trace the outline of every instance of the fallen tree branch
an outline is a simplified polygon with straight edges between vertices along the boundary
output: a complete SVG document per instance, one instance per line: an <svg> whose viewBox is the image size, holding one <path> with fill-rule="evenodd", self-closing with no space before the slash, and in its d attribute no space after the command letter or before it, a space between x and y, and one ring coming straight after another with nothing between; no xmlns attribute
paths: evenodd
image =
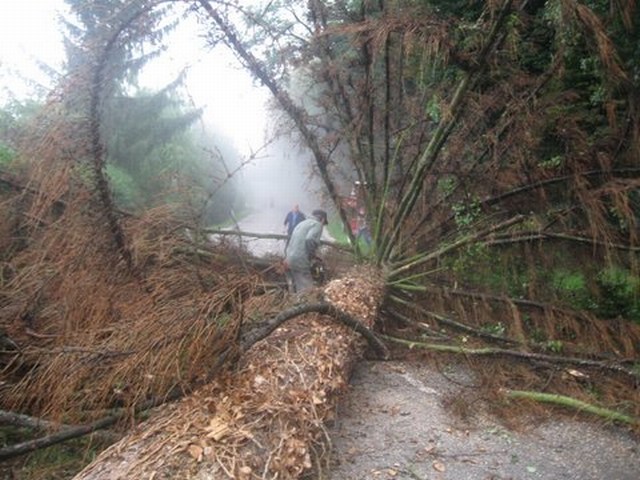
<svg viewBox="0 0 640 480"><path fill-rule="evenodd" d="M66 430L77 426L66 425L31 416L9 411L0 410L0 425L8 425L18 427L28 428L36 430L53 429L62 429ZM91 432L102 440L113 442L120 438L120 436L109 432L94 431L96 432Z"/></svg>
<svg viewBox="0 0 640 480"><path fill-rule="evenodd" d="M324 422L333 417L339 396L347 384L354 364L362 356L364 343L355 329L347 328L318 313L303 315L282 326L244 352L240 345L245 348L272 329L276 313L263 318L270 319L270 326L259 335L247 325L229 347L234 355L233 368L218 382L211 382L171 408L159 410L141 427L101 454L74 478L81 480L109 480L115 478L185 478L189 477L244 478L246 473L255 478L298 478L312 468L314 457L324 445L325 437ZM358 319L359 323L372 330L385 291L383 272L364 266L354 270L345 278L333 280L324 290L322 302L328 303ZM310 311L315 307L307 305L294 305L295 312ZM322 305L316 309L323 313L335 313Z"/></svg>
<svg viewBox="0 0 640 480"><path fill-rule="evenodd" d="M426 254L421 254L408 260L404 260L395 267L388 275L390 279L398 278L402 274L418 266L439 258L450 252L481 239L483 237L488 236L522 222L527 218L525 215L515 215L515 216L497 224L489 226L488 228L478 231L472 234L462 236L461 238L434 251Z"/></svg>
<svg viewBox="0 0 640 480"><path fill-rule="evenodd" d="M451 340L450 336L444 334L435 330L428 324L413 320L398 312L394 310L389 310L385 313L392 318L396 319L396 320L419 330L423 332L422 337L428 336L434 338L438 338L442 340Z"/></svg>
<svg viewBox="0 0 640 480"><path fill-rule="evenodd" d="M477 292L473 292L445 287L435 287L427 286L427 289L436 292L443 292L447 294L503 303L512 303L520 306L552 311L571 316L583 322L591 322L589 316L582 312L545 303L500 296ZM390 298L399 303L409 306L413 309L427 316L431 316L440 324L468 333L477 337L501 343L505 343L513 345L534 346L528 342L524 343L513 338L497 336L474 328L417 306L397 296L392 295ZM630 358L626 359L617 359L618 364L632 364L636 363L635 359ZM591 354L592 358L605 358L600 354Z"/></svg>
<svg viewBox="0 0 640 480"><path fill-rule="evenodd" d="M576 178L576 173L570 174L537 181L526 185L521 186L500 194L496 196L483 199L480 203L481 206L490 207L508 198L543 187L559 183L568 182ZM612 175L619 175L622 177L626 175L637 176L640 171L640 168L621 168L608 170L600 169L577 173L579 177L587 178L600 176L605 177Z"/></svg>
<svg viewBox="0 0 640 480"><path fill-rule="evenodd" d="M439 324L448 326L456 330L464 332L477 337L496 342L514 345L522 345L522 343L516 340L491 334L474 328L438 314L421 308L416 308L419 312L426 316L429 316L436 320ZM392 296L392 299L405 305L409 305L409 303L396 296ZM415 305L411 305L412 309L416 309Z"/></svg>
<svg viewBox="0 0 640 480"><path fill-rule="evenodd" d="M109 427L131 414L131 408L123 408L113 414L86 425L70 426L65 427L60 431L50 435L0 448L0 461L15 457L40 449L90 434ZM138 405L134 409L134 415L178 399L192 392L198 386L202 386L212 375L195 384L189 389L174 389L163 397L151 399ZM232 350L227 350L220 355L212 369L212 373L222 367ZM30 422L28 415L10 414L4 417L8 419L12 415L17 422Z"/></svg>
<svg viewBox="0 0 640 480"><path fill-rule="evenodd" d="M433 312L427 311L423 311L424 314L433 318L439 323L443 325L446 325L460 331L473 335L477 337L496 342L514 345L521 345L522 343L516 340L491 334L468 326Z"/></svg>
<svg viewBox="0 0 640 480"><path fill-rule="evenodd" d="M0 461L8 459L59 443L89 434L112 425L125 416L128 412L123 411L122 413L112 415L101 419L91 424L65 428L60 431L50 435L8 446L0 449Z"/></svg>
<svg viewBox="0 0 640 480"><path fill-rule="evenodd" d="M390 356L383 342L370 330L352 316L327 303L316 303L297 306L282 312L258 328L250 331L241 336L239 352L243 353L260 340L265 338L284 322L288 320L307 313L317 313L329 316L352 329L363 336L379 357L386 359ZM118 412L87 425L65 427L60 431L47 436L0 448L0 460L11 458L75 438L83 436L108 427L118 422L130 414L130 410L124 409ZM147 401L135 408L135 413L139 413L159 405L178 399L188 393L179 389L160 399L154 399ZM27 416L0 411L0 421L10 419L15 422L34 425L38 425L38 419L31 419ZM214 368L215 371L223 364L228 355L222 355Z"/></svg>
<svg viewBox="0 0 640 480"><path fill-rule="evenodd" d="M453 295L480 299L486 301L490 301L502 303L508 303L510 302L520 306L536 308L542 310L551 310L573 315L577 316L581 313L579 312L555 305L536 301L505 296L493 295L482 292L476 292L442 286L425 285L426 289L433 292L449 294Z"/></svg>
<svg viewBox="0 0 640 480"><path fill-rule="evenodd" d="M60 425L46 420L18 413L0 410L0 425L10 425L20 427L25 427L35 429L44 429L56 427L60 427Z"/></svg>
<svg viewBox="0 0 640 480"><path fill-rule="evenodd" d="M265 233L251 232L243 231L236 227L236 229L201 229L202 233L213 235L231 236L252 237L252 238L265 239L286 240L287 236L282 234L270 233Z"/></svg>
<svg viewBox="0 0 640 480"><path fill-rule="evenodd" d="M202 229L203 233L214 235L248 237L260 239L273 239L286 241L288 237L287 235L272 233L261 233L244 231L237 228L235 229ZM323 245L350 252L351 248L339 244L334 241L320 240L320 244Z"/></svg>
<svg viewBox="0 0 640 480"><path fill-rule="evenodd" d="M546 232L519 232L518 235L514 235L507 237L487 240L483 242L486 246L493 246L520 243L523 242L530 242L546 240L563 240L586 244L596 247L608 248L612 248L625 251L636 252L640 251L640 247L609 242L604 242L593 238L583 237L560 233Z"/></svg>
<svg viewBox="0 0 640 480"><path fill-rule="evenodd" d="M239 352L243 353L260 340L265 338L279 326L286 321L306 313L317 313L329 316L352 329L363 336L379 357L386 359L390 356L385 345L377 338L375 334L352 316L327 303L316 303L297 306L282 312L258 328L246 333L241 336ZM39 449L86 435L113 425L130 414L130 410L124 409L116 413L98 420L90 424L70 427L66 427L54 434L5 447L0 449L0 460L11 458ZM134 412L138 413L159 405L179 398L186 393L182 391L175 391L161 399L154 399L137 406ZM38 425L38 420L23 415L6 413L4 415L0 414L0 421L5 420L31 426ZM223 364L227 354L222 356L215 369Z"/></svg>
<svg viewBox="0 0 640 480"><path fill-rule="evenodd" d="M460 346L441 344L435 344L419 342L382 335L382 338L392 342L406 345L411 348L417 347L435 351L468 355L485 356L507 356L530 361L543 361L558 364L568 364L591 368L597 368L612 371L626 375L636 380L640 377L640 373L634 371L626 368L621 365L574 357L565 357L536 353L523 352L496 348L468 348Z"/></svg>
<svg viewBox="0 0 640 480"><path fill-rule="evenodd" d="M362 335L380 358L385 359L389 359L389 353L386 347L374 333L352 316L328 303L322 302L311 304L303 304L284 311L271 319L267 320L262 326L251 331L241 335L240 346L240 351L244 352L257 342L265 338L286 321L307 313L317 313L331 317Z"/></svg>
<svg viewBox="0 0 640 480"><path fill-rule="evenodd" d="M610 421L616 421L633 425L640 425L640 419L635 418L619 412L605 408L596 406L571 397L555 394L532 391L525 391L504 389L502 392L509 398L530 400L538 402L554 404L584 412L590 413L598 416Z"/></svg>

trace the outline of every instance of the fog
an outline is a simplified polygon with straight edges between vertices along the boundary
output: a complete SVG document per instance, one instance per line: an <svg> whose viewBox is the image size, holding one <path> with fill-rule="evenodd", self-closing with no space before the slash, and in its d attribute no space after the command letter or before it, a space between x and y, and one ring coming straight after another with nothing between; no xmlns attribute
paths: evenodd
<svg viewBox="0 0 640 480"><path fill-rule="evenodd" d="M186 96L196 108L204 108L202 121L206 131L218 133L231 140L241 157L239 161L245 163L238 175L241 180L242 190L241 194L250 208L256 212L268 207L286 212L297 203L305 213L317 208L332 209L331 205L323 198L321 181L312 172L314 162L308 150L299 146L293 135L274 133L283 131L279 120L283 115L267 107L272 97L268 89L255 81L249 71L240 66L234 54L223 44L211 49L192 34L200 28L193 18L186 18L171 35L167 50L158 61L147 66L140 80L142 84L157 88L182 72L186 72L184 87Z"/></svg>
<svg viewBox="0 0 640 480"><path fill-rule="evenodd" d="M166 39L166 51L143 69L139 79L141 87L156 90L162 88L182 73L186 72L183 94L192 108L203 108L202 124L206 132L217 132L232 141L244 161L248 161L254 152L259 152L238 174L243 187L242 194L251 208L255 210L271 207L286 212L296 203L306 213L316 208L333 209L324 195L321 183L312 173L314 163L309 151L299 147L294 137L285 134L274 141L272 132L278 128L274 114L269 112L266 106L271 95L266 88L256 84L249 72L241 68L233 54L223 44L211 50L200 37L201 27L193 17L186 17ZM23 0L4 0L0 11L4 28L0 30L0 58L5 74L0 75L0 91L6 92L6 98L37 98L27 79L45 87L53 86L55 80L43 74L35 65L43 64L59 68L64 56L61 33L55 20L56 12L67 12L63 0L31 0L30 9Z"/></svg>
<svg viewBox="0 0 640 480"><path fill-rule="evenodd" d="M312 174L312 160L308 152L297 147L291 139L284 137L278 139L269 145L260 157L244 168L242 179L243 191L250 207L257 210L267 207L288 211L293 205L298 204L303 212L309 212L316 208L323 208L328 209L327 201L323 199L321 183L317 177Z"/></svg>

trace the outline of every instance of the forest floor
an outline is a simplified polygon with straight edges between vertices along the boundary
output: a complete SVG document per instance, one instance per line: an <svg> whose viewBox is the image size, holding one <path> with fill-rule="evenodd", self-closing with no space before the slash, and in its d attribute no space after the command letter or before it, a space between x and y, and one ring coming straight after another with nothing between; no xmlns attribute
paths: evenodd
<svg viewBox="0 0 640 480"><path fill-rule="evenodd" d="M383 362L363 361L356 366L349 390L338 407L336 419L329 429L332 447L324 478L335 480L401 479L422 480L492 480L518 479L581 480L636 480L640 478L640 439L623 427L592 422L580 416L571 417L555 411L545 418L521 418L508 426L492 413L483 399L469 404L468 398L473 399L473 376L466 367L459 365L436 365L432 360Z"/></svg>

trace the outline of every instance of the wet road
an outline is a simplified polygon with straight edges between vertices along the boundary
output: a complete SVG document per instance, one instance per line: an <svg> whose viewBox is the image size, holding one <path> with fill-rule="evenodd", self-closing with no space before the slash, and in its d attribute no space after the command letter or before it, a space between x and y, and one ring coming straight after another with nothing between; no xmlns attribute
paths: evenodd
<svg viewBox="0 0 640 480"><path fill-rule="evenodd" d="M242 231L263 234L275 234L286 235L286 229L283 222L287 212L282 212L274 208L268 208L251 214L239 220L239 226ZM255 256L275 255L284 256L285 240L243 237L242 242Z"/></svg>

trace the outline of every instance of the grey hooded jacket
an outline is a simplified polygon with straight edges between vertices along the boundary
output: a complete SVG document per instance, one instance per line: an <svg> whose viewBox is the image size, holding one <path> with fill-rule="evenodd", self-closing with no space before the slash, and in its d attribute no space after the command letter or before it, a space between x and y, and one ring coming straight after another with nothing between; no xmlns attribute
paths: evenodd
<svg viewBox="0 0 640 480"><path fill-rule="evenodd" d="M293 232L288 246L286 252L286 260L291 270L309 270L311 265L310 261L319 246L322 233L323 225L320 221L313 217L303 221L296 226Z"/></svg>

